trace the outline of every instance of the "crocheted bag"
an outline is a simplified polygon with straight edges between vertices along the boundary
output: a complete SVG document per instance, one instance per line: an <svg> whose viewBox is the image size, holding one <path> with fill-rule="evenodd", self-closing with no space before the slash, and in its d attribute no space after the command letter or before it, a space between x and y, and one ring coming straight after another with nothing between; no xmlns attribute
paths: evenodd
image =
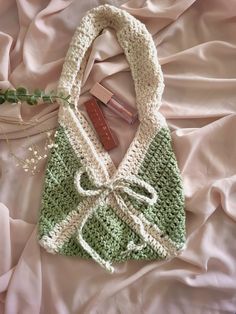
<svg viewBox="0 0 236 314"><path fill-rule="evenodd" d="M65 60L58 88L58 93L70 94L74 105L78 101L83 74L88 57L88 48L103 29L110 27L116 31L117 38L128 60L134 82L140 124L133 140L125 156L119 166L115 167L108 153L104 150L93 129L83 115L76 109L61 103L59 111L59 125L55 137L55 145L52 149L47 166L39 220L39 242L48 252L85 258L92 258L109 271L113 272L112 262L120 262L131 259L144 260L166 259L174 256L182 249L185 242L185 219L183 191L180 174L171 145L171 136L164 117L158 111L164 86L161 68L158 62L156 49L150 34L142 23L123 10L107 5L103 5L89 11L82 20L74 35Z"/></svg>

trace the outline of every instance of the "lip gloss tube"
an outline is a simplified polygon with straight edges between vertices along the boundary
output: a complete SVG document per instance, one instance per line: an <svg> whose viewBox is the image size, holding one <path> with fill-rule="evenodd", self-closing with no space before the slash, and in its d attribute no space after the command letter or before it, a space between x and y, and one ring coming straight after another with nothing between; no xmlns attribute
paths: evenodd
<svg viewBox="0 0 236 314"><path fill-rule="evenodd" d="M97 98L104 104L112 111L130 124L132 124L136 121L138 117L138 113L136 109L130 106L129 104L125 103L119 99L110 91L97 82L92 88L90 91L91 94Z"/></svg>
<svg viewBox="0 0 236 314"><path fill-rule="evenodd" d="M106 121L102 111L95 98L92 98L84 104L88 115L92 123L97 134L99 139L106 151L109 151L118 146L118 140L114 133L111 130L109 126Z"/></svg>

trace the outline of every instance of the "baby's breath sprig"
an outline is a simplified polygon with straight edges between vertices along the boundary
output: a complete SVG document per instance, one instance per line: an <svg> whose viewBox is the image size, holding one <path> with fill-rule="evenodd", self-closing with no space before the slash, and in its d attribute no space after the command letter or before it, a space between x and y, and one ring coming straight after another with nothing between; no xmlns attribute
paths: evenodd
<svg viewBox="0 0 236 314"><path fill-rule="evenodd" d="M19 87L16 89L10 89L4 90L0 89L0 104L2 104L6 102L12 103L25 102L30 105L36 105L39 103L46 103L50 104L55 102L58 99L60 99L67 103L71 106L73 106L73 104L69 101L70 95L66 96L62 94L58 94L53 91L46 93L42 90L38 89L35 89L33 93L29 93L27 89L24 87Z"/></svg>

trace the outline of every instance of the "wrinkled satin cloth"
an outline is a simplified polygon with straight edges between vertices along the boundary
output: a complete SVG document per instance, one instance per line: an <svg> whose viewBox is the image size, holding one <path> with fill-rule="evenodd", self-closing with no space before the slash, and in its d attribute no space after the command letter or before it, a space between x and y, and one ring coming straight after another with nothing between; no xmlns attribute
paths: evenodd
<svg viewBox="0 0 236 314"><path fill-rule="evenodd" d="M46 130L55 130L57 124L58 104L34 106L5 104L0 106L0 313L61 313L110 313L180 314L185 313L236 313L236 157L236 99L235 24L236 0L204 0L122 1L79 1L45 0L41 1L9 0L0 2L0 88L26 86L31 90L36 87L48 90L56 89L65 56L73 34L82 17L88 9L104 3L120 6L145 23L156 44L165 79L165 88L161 110L165 116L172 131L173 145L183 179L186 203L187 248L180 256L168 262L155 262L131 261L115 265L117 272L112 276L93 261L47 254L37 243L37 222L46 160L42 161L39 175L32 176L16 166L16 159L10 155L9 145L5 142L8 137L12 152L18 157L27 158L29 146L33 144L43 147L46 139ZM127 62L112 30L105 30L93 43L84 78L79 104L82 112L82 103L89 98L88 91L97 80L103 82L124 99L135 105L134 87ZM105 108L105 114L121 145L110 154L117 166L123 157L137 129L137 124L132 128Z"/></svg>

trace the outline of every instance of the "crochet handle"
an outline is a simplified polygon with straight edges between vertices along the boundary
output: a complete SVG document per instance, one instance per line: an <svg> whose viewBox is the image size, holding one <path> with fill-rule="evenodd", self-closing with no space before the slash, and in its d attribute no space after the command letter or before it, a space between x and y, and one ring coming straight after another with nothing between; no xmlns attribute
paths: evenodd
<svg viewBox="0 0 236 314"><path fill-rule="evenodd" d="M162 71L158 61L156 48L151 35L143 24L124 10L108 5L101 5L91 10L83 17L79 26L76 30L71 42L69 49L66 56L58 86L58 91L71 96L71 100L76 104L79 97L83 75L87 61L89 52L88 50L94 40L100 33L104 29L109 27L114 29L119 43L122 48L130 66L131 72L134 82L136 97L136 102L140 120L153 115L153 110L157 110L161 104L161 99L164 87Z"/></svg>

